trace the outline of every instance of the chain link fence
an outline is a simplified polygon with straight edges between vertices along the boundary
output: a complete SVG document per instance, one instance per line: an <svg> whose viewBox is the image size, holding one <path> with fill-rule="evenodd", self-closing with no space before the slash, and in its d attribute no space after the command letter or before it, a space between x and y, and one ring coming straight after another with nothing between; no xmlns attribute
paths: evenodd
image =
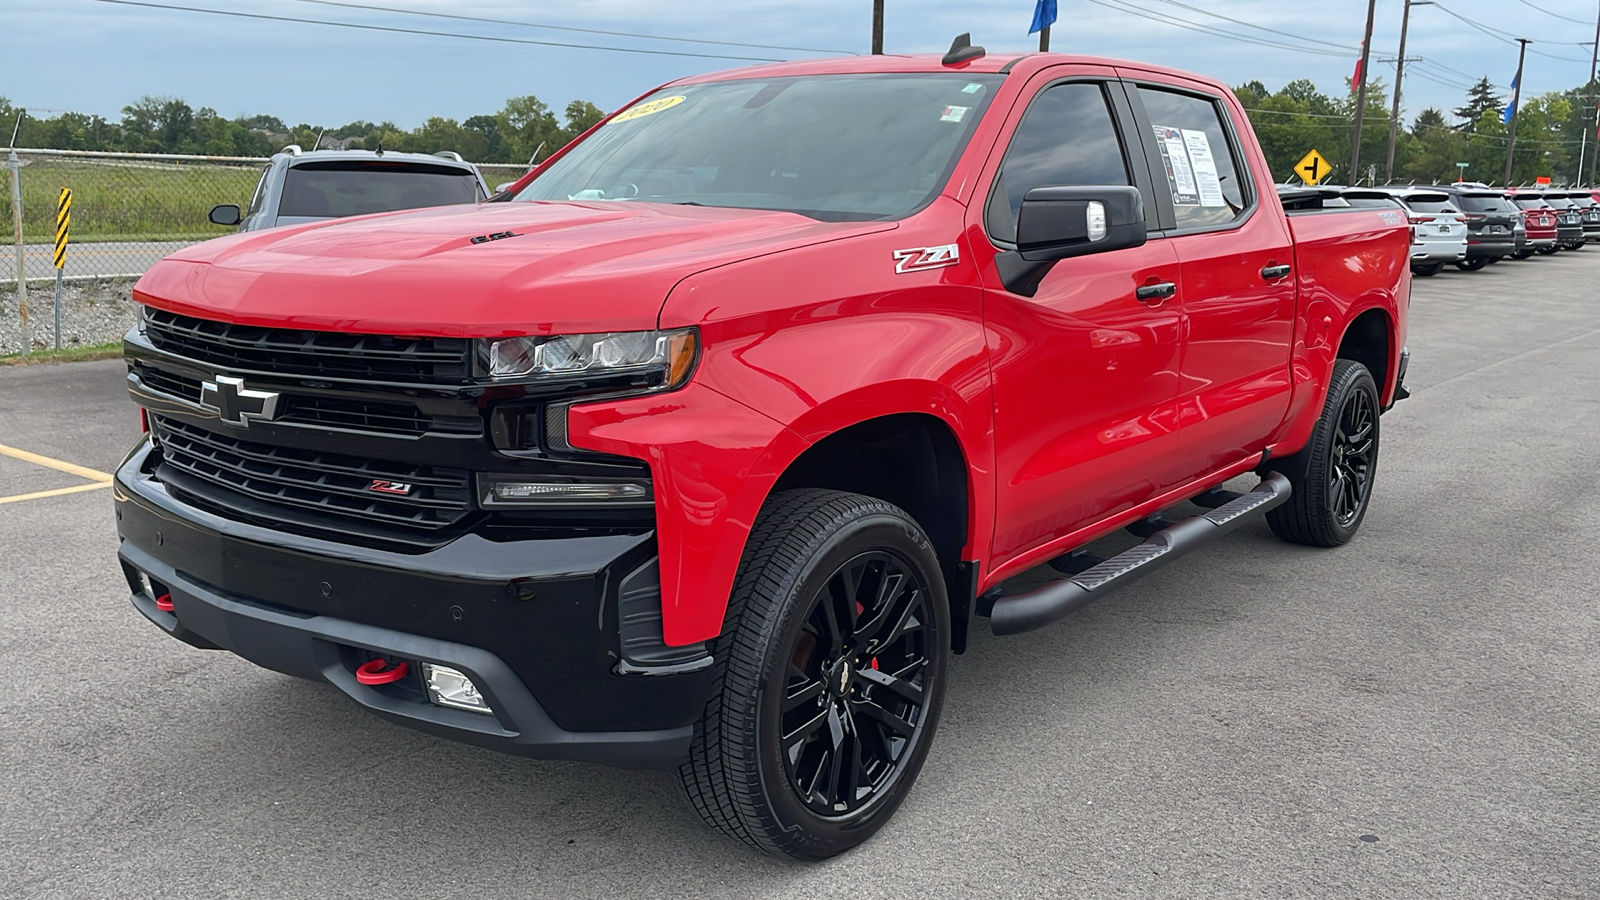
<svg viewBox="0 0 1600 900"><path fill-rule="evenodd" d="M7 153L3 195L9 198L5 243L0 248L0 355L53 347L87 346L117 341L134 320L137 310L131 299L131 286L156 260L192 243L232 233L236 229L209 223L210 208L227 202L246 208L268 158L17 149ZM56 271L53 261L58 196L63 187L72 191L70 239L62 272L59 343L56 334ZM490 188L518 179L528 170L526 165L478 164ZM14 206L17 186L22 198L19 235ZM19 290L19 268L25 293Z"/></svg>

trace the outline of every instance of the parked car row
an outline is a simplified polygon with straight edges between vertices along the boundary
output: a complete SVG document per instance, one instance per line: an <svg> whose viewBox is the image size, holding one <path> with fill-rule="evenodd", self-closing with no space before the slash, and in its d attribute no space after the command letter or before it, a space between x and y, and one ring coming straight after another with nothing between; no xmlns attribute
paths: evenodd
<svg viewBox="0 0 1600 900"><path fill-rule="evenodd" d="M1588 241L1600 242L1600 191L1501 189L1477 183L1457 183L1442 185L1391 185L1372 188L1319 187L1322 206L1397 206L1405 211L1412 230L1410 267L1415 275L1429 277L1450 265L1471 272L1505 258L1526 259L1535 253L1546 254L1581 249ZM1287 196L1296 190L1285 186L1279 192Z"/></svg>

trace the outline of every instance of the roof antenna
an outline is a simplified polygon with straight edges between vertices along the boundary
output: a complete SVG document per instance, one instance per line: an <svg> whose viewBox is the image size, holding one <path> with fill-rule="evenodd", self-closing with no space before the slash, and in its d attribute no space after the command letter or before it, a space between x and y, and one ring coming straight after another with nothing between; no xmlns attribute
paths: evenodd
<svg viewBox="0 0 1600 900"><path fill-rule="evenodd" d="M375 155L381 157L384 153L380 138L377 144Z"/></svg>
<svg viewBox="0 0 1600 900"><path fill-rule="evenodd" d="M972 46L970 39L970 33L962 33L955 38L949 50L941 60L941 64L947 66L957 65L986 55L985 49L981 46Z"/></svg>

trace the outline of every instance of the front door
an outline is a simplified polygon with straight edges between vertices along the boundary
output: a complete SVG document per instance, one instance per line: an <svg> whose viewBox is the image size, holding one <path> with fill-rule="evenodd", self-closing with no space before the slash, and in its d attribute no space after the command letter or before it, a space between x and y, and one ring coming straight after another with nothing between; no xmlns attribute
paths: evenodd
<svg viewBox="0 0 1600 900"><path fill-rule="evenodd" d="M1057 261L1031 296L1006 290L999 278L993 255L1012 249L1022 197L1033 187L1059 185L1147 185L1141 146L1123 122L1127 104L1116 84L1093 76L1093 69L1075 68L1056 76L1021 112L1004 154L968 214L989 239L977 252L985 287L985 317L992 359L997 495L993 558L998 565L1147 499L1172 484L1180 346L1179 263L1170 241L1154 238L1141 247ZM1162 284L1176 286L1175 295L1135 298L1138 287Z"/></svg>

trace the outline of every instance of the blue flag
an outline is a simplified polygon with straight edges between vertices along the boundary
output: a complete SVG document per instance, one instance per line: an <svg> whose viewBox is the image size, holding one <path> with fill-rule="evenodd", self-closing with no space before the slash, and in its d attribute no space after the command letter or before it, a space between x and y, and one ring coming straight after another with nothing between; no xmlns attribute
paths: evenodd
<svg viewBox="0 0 1600 900"><path fill-rule="evenodd" d="M1520 71L1515 74L1509 85L1512 89L1517 89L1520 78Z"/></svg>
<svg viewBox="0 0 1600 900"><path fill-rule="evenodd" d="M1053 25L1057 18L1057 5L1056 0L1037 0L1032 24L1028 33L1033 34Z"/></svg>
<svg viewBox="0 0 1600 900"><path fill-rule="evenodd" d="M1514 116L1515 114L1515 104L1510 104L1503 110L1502 119L1503 124L1509 124Z"/></svg>

